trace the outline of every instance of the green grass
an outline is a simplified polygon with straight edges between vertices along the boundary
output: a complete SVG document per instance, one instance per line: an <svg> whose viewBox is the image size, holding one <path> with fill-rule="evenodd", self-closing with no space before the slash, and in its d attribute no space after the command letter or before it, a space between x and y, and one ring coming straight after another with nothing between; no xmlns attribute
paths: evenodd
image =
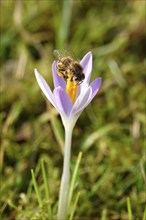
<svg viewBox="0 0 146 220"><path fill-rule="evenodd" d="M98 220L145 220L146 216L145 205L145 191L146 177L145 173L146 153L144 144L145 134L145 80L145 27L145 1L131 0L114 1L116 0L90 1L85 0L69 2L56 0L52 1L42 0L16 1L1 0L0 4L1 10L1 36L0 47L1 69L0 99L1 109L1 146L0 150L1 184L0 194L1 204L1 215L3 220L40 219L46 213L56 217L59 190L63 159L62 155L64 139L64 131L58 114L44 98L34 76L34 68L38 69L53 89L51 66L54 59L53 54L53 49L70 49L80 60L90 49L93 54L93 65L92 78L102 77L103 81L102 86L98 94L89 106L85 109L77 123L73 133L73 139L71 161L71 169L73 173L79 152L83 153L75 183L72 201L72 211L73 219ZM43 205L39 205L31 177L31 170L34 170L35 178ZM39 161L44 160L44 165ZM67 7L69 10L65 13Z"/></svg>

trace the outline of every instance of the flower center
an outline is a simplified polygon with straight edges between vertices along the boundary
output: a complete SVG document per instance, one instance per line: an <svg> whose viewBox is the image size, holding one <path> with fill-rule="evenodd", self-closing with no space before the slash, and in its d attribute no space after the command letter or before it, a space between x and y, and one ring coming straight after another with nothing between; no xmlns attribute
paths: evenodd
<svg viewBox="0 0 146 220"><path fill-rule="evenodd" d="M76 81L72 81L69 77L66 81L66 92L69 96L73 104L74 104L75 100L76 100L76 96L78 91L78 82Z"/></svg>

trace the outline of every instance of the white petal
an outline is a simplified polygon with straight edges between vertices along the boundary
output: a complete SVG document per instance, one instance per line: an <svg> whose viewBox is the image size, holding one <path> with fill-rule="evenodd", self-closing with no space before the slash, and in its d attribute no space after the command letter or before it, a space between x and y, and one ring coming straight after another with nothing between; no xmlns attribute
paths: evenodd
<svg viewBox="0 0 146 220"><path fill-rule="evenodd" d="M90 79L91 75L92 67L92 52L88 52L83 58L80 63L83 68L83 70L85 75L85 79L83 81L80 86L82 87L83 83L85 83L89 84Z"/></svg>
<svg viewBox="0 0 146 220"><path fill-rule="evenodd" d="M46 97L51 103L55 108L55 105L56 107L55 102L54 96L49 86L45 80L39 73L36 68L35 70L35 75L38 83L42 91Z"/></svg>

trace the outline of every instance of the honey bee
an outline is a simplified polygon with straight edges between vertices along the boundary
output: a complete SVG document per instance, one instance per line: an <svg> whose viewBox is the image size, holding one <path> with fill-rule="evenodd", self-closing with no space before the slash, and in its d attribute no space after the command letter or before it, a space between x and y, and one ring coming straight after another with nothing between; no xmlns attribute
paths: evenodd
<svg viewBox="0 0 146 220"><path fill-rule="evenodd" d="M56 50L54 50L54 56L55 56L57 60L56 65L56 70L59 76L63 77L63 78L65 81L70 80L72 82L76 83L77 85L81 83L84 80L85 76L83 72L83 68L82 67L79 63L79 62L74 59L69 55L64 56L60 51Z"/></svg>

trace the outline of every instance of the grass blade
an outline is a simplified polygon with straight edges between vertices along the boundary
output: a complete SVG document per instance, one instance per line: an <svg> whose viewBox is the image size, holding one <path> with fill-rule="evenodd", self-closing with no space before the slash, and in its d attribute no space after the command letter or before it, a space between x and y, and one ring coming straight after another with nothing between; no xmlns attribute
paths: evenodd
<svg viewBox="0 0 146 220"><path fill-rule="evenodd" d="M132 212L130 199L128 196L127 200L127 204L128 214L128 220L132 220L133 219L132 215Z"/></svg>
<svg viewBox="0 0 146 220"><path fill-rule="evenodd" d="M64 0L63 3L63 9L61 17L62 18L60 28L58 34L57 44L57 48L62 49L64 49L64 44L66 43L69 31L72 14L73 2L73 0L68 1Z"/></svg>
<svg viewBox="0 0 146 220"><path fill-rule="evenodd" d="M74 215L78 201L80 196L80 192L78 192L73 206L73 209L70 216L69 220L73 220Z"/></svg>
<svg viewBox="0 0 146 220"><path fill-rule="evenodd" d="M42 207L42 202L39 190L35 177L33 169L31 169L32 180L33 182L34 187L37 197L40 208Z"/></svg>
<svg viewBox="0 0 146 220"><path fill-rule="evenodd" d="M102 213L101 220L107 220L107 209L103 209Z"/></svg>
<svg viewBox="0 0 146 220"><path fill-rule="evenodd" d="M146 220L146 208L145 208L142 220Z"/></svg>
<svg viewBox="0 0 146 220"><path fill-rule="evenodd" d="M52 216L52 213L50 201L49 191L49 187L47 181L47 175L45 170L44 161L45 160L41 159L41 167L43 178L45 189L46 200L49 202L48 207L48 214L49 220Z"/></svg>
<svg viewBox="0 0 146 220"><path fill-rule="evenodd" d="M78 156L76 164L74 170L71 182L69 192L68 205L67 212L68 214L69 207L70 209L73 194L74 187L77 175L79 166L82 156L82 152L80 152Z"/></svg>

